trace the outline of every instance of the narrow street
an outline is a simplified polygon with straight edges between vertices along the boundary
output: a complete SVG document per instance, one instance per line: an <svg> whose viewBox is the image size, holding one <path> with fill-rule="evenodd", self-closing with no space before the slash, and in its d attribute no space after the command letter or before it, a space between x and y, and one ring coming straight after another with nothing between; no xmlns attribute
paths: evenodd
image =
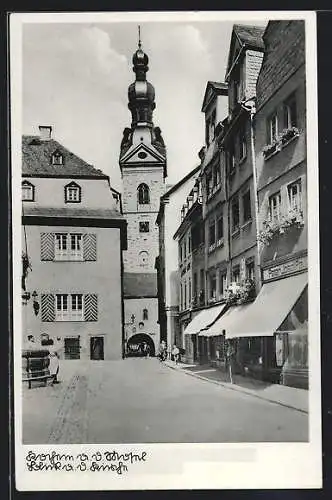
<svg viewBox="0 0 332 500"><path fill-rule="evenodd" d="M167 367L154 358L133 358L119 361L61 361L61 383L53 386L41 387L35 385L29 390L25 384L23 390L23 444L121 443L176 442L269 442L306 441L308 434L308 415L300 412L201 380Z"/></svg>

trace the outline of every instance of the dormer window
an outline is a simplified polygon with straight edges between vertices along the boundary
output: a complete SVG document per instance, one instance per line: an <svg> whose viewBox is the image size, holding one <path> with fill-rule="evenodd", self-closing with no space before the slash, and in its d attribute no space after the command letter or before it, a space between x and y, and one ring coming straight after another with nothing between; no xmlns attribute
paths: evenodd
<svg viewBox="0 0 332 500"><path fill-rule="evenodd" d="M65 186L65 202L68 203L80 203L81 201L81 187L77 184L75 182L71 182L71 183Z"/></svg>
<svg viewBox="0 0 332 500"><path fill-rule="evenodd" d="M34 201L35 192L35 188L34 185L27 181L23 181L22 184L22 201Z"/></svg>
<svg viewBox="0 0 332 500"><path fill-rule="evenodd" d="M64 164L64 160L63 155L60 151L56 150L52 155L51 160L52 165L62 165Z"/></svg>

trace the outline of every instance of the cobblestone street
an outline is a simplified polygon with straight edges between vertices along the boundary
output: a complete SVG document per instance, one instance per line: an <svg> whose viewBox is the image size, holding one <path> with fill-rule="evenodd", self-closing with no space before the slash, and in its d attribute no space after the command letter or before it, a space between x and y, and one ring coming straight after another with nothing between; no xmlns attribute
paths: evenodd
<svg viewBox="0 0 332 500"><path fill-rule="evenodd" d="M299 411L256 398L249 394L238 392L202 379L198 379L164 365L154 358L134 358L120 361L61 361L60 384L40 388L36 383L30 390L24 384L23 393L23 444L121 443L178 442L260 442L306 441L308 436L308 415Z"/></svg>

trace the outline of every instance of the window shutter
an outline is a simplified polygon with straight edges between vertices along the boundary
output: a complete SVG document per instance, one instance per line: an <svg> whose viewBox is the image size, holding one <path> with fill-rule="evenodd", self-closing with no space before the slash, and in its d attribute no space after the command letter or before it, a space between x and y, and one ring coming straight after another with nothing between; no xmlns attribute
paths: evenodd
<svg viewBox="0 0 332 500"><path fill-rule="evenodd" d="M55 319L55 298L53 294L42 294L41 297L41 320L45 322L53 322Z"/></svg>
<svg viewBox="0 0 332 500"><path fill-rule="evenodd" d="M98 298L97 294L86 294L84 297L84 320L87 321L97 321L98 319Z"/></svg>
<svg viewBox="0 0 332 500"><path fill-rule="evenodd" d="M97 235L92 233L88 233L83 235L83 257L85 261L96 261L97 259Z"/></svg>
<svg viewBox="0 0 332 500"><path fill-rule="evenodd" d="M47 261L51 261L54 260L54 233L41 233L41 260Z"/></svg>

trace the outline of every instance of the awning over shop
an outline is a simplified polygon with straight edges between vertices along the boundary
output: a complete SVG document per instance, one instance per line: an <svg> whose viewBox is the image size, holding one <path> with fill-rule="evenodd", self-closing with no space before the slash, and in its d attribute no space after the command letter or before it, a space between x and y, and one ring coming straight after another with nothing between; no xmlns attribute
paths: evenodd
<svg viewBox="0 0 332 500"><path fill-rule="evenodd" d="M232 324L236 321L238 317L244 313L251 304L249 305L243 305L231 307L226 311L224 315L223 315L209 327L205 329L200 332L199 336L211 337L215 336L219 336L228 331Z"/></svg>
<svg viewBox="0 0 332 500"><path fill-rule="evenodd" d="M225 304L220 305L216 306L205 309L198 313L188 325L182 334L186 335L193 334L198 334L202 329L207 327L215 321L219 314L224 310Z"/></svg>
<svg viewBox="0 0 332 500"><path fill-rule="evenodd" d="M244 314L238 315L225 330L226 330L226 338L273 336L295 305L307 285L307 273L303 273L298 275L290 277L264 284L254 302L248 306Z"/></svg>

